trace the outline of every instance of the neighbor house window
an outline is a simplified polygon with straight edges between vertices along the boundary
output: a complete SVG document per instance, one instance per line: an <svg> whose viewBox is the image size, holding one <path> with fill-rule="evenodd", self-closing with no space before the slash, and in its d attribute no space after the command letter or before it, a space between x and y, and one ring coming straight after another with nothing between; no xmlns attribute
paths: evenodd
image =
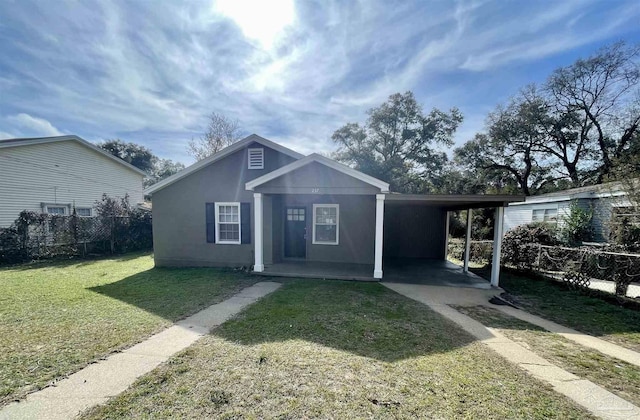
<svg viewBox="0 0 640 420"><path fill-rule="evenodd" d="M248 151L248 169L264 169L264 148L249 148Z"/></svg>
<svg viewBox="0 0 640 420"><path fill-rule="evenodd" d="M548 209L534 209L532 219L533 222L557 222L557 209L553 208Z"/></svg>
<svg viewBox="0 0 640 420"><path fill-rule="evenodd" d="M337 245L339 242L339 204L313 204L313 244L318 244Z"/></svg>
<svg viewBox="0 0 640 420"><path fill-rule="evenodd" d="M86 208L76 207L76 212L77 216L82 217L91 217L92 215L92 209L90 208Z"/></svg>
<svg viewBox="0 0 640 420"><path fill-rule="evenodd" d="M66 207L64 206L47 206L46 209L46 213L52 215L65 215L66 213Z"/></svg>
<svg viewBox="0 0 640 420"><path fill-rule="evenodd" d="M215 209L216 231L216 243L225 244L241 244L241 234L240 230L241 226L240 220L240 203L216 203Z"/></svg>

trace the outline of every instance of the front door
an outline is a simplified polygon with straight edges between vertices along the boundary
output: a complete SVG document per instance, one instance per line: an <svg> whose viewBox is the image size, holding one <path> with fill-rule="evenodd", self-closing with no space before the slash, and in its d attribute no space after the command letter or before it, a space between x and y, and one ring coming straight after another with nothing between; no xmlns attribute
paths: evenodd
<svg viewBox="0 0 640 420"><path fill-rule="evenodd" d="M285 221L284 256L288 258L306 258L306 211L304 207L286 207Z"/></svg>

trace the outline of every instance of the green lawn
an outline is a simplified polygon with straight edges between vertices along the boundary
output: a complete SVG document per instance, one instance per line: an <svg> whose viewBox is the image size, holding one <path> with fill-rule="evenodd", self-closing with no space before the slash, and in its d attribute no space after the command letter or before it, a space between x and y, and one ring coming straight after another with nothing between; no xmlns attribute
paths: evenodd
<svg viewBox="0 0 640 420"><path fill-rule="evenodd" d="M595 297L590 297L579 292L568 290L563 284L556 281L528 277L503 269L500 276L500 286L516 297L518 306L527 311L576 330L595 336L636 351L640 351L640 311L626 308L604 301ZM473 270L478 274L488 278L488 270Z"/></svg>
<svg viewBox="0 0 640 420"><path fill-rule="evenodd" d="M517 342L523 343L534 352L553 363L576 375L593 382L616 394L622 398L636 405L640 405L640 368L620 360L582 346L559 335L548 332L536 326L507 315L493 308L477 306L475 307L455 307L460 311L481 322L483 325L497 329L507 337Z"/></svg>
<svg viewBox="0 0 640 420"><path fill-rule="evenodd" d="M453 324L421 304L390 291L379 284L312 280L286 281L282 288L253 305L165 364L137 381L129 390L102 406L85 413L85 418L360 418L591 418L589 414L547 386L508 363Z"/></svg>
<svg viewBox="0 0 640 420"><path fill-rule="evenodd" d="M46 262L0 269L0 381L0 406L56 379L78 370L90 362L105 356L115 350L129 346L162 329L177 320L228 297L258 280L246 275L229 271L210 269L154 269L152 256L146 254L135 254L119 258L91 261Z"/></svg>

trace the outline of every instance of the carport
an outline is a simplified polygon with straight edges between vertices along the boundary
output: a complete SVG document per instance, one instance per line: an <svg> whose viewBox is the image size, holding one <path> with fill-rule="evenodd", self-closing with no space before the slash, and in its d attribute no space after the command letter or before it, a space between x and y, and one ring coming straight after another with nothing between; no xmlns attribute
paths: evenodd
<svg viewBox="0 0 640 420"><path fill-rule="evenodd" d="M471 222L473 209L484 208L495 208L494 248L490 286L498 287L499 281L500 254L503 231L504 207L511 202L523 201L524 197L508 195L426 195L394 194L385 195L384 213L383 260L384 281L430 284L440 284L484 288L489 286L484 280L469 272L469 254L471 238ZM467 210L467 225L463 268L447 261L450 211Z"/></svg>

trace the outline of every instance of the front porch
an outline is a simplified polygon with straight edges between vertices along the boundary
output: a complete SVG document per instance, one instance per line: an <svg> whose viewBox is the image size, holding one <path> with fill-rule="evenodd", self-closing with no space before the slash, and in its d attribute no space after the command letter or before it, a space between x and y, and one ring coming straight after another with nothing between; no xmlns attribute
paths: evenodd
<svg viewBox="0 0 640 420"><path fill-rule="evenodd" d="M449 221L449 211L467 209L467 249L471 238L471 208L495 208L494 253L491 285L498 286L504 205L521 198L499 195L419 195L390 193L388 184L324 157L313 154L246 183L246 189L254 192L254 222L255 242L253 271L260 274L275 276L360 280L409 281L475 287L485 287L487 282L468 272L468 257L462 269L446 262Z"/></svg>
<svg viewBox="0 0 640 420"><path fill-rule="evenodd" d="M400 283L473 288L478 289L490 289L491 285L488 281L470 272L465 272L462 267L448 261L429 259L392 259L384 263L385 268L383 281L390 283ZM264 271L255 273L259 275L273 277L310 278L339 280L380 281L372 276L373 265L365 264L341 263L332 263L305 261L287 261L266 266Z"/></svg>

